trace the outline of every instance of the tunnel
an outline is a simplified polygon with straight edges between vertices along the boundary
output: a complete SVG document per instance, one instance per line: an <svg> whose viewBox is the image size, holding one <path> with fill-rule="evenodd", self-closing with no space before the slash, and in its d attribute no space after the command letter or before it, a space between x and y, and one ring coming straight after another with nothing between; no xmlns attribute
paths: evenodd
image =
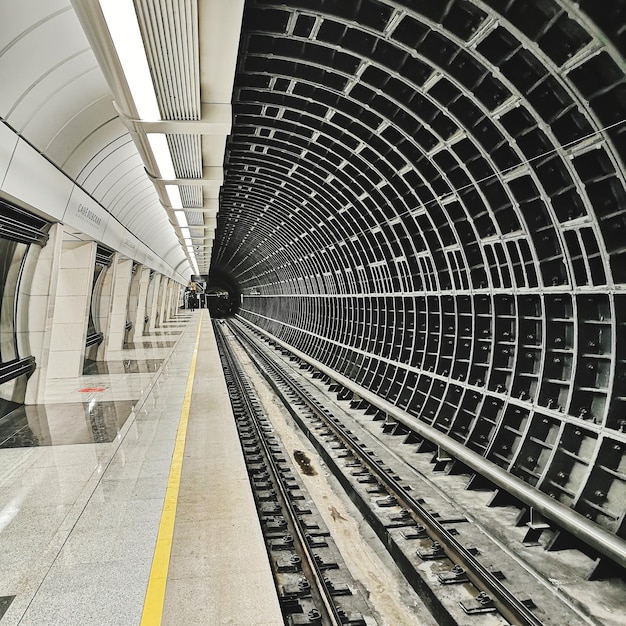
<svg viewBox="0 0 626 626"><path fill-rule="evenodd" d="M203 302L213 318L237 320L359 394L418 424L418 432L471 468L487 468L495 485L534 506L548 498L551 521L584 519L590 535L595 528L615 550L626 552L626 0L238 0L234 2L137 0L133 3L153 88L154 106L148 113L134 96L103 0L60 0L51 7L33 0L0 8L2 43L0 47L0 430L7 448L33 438L12 433L14 414L44 401L46 383L98 370L98 365L185 309L184 290L194 280L205 285ZM164 167L157 151L164 148L170 161Z"/></svg>
<svg viewBox="0 0 626 626"><path fill-rule="evenodd" d="M615 534L623 536L624 477L619 470L624 430L624 232L624 106L626 102L622 35L615 28L624 9L620 2L608 8L589 2L363 2L254 2L246 5L233 96L235 125L227 143L213 266L230 270L243 295L239 316L375 394Z"/></svg>

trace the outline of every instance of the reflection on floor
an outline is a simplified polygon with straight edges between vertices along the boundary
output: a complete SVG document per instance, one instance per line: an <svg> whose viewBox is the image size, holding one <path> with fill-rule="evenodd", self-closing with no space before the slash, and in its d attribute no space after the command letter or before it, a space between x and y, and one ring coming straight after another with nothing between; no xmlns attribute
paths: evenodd
<svg viewBox="0 0 626 626"><path fill-rule="evenodd" d="M94 361L85 366L83 371L84 375L102 374L148 373L158 371L163 359L133 360L129 359L121 361Z"/></svg>
<svg viewBox="0 0 626 626"><path fill-rule="evenodd" d="M132 343L127 344L115 360L90 362L86 365L83 375L75 378L50 380L46 388L46 404L21 406L0 420L0 448L15 448L100 443L112 442L118 435L138 401L144 396L152 380L176 342L176 336L180 335L189 317L181 317L149 335L138 338ZM159 335L171 335L171 340L160 340Z"/></svg>
<svg viewBox="0 0 626 626"><path fill-rule="evenodd" d="M175 343L175 341L165 341L158 340L158 341L131 342L124 346L128 349L155 348L163 348L172 347Z"/></svg>
<svg viewBox="0 0 626 626"><path fill-rule="evenodd" d="M15 596L3 596L1 597L0 598L0 618L3 618L2 617L10 605Z"/></svg>
<svg viewBox="0 0 626 626"><path fill-rule="evenodd" d="M14 411L0 421L0 448L6 448L93 443L105 443L113 441L126 421L132 410L133 401L122 401L98 402L93 398L89 403L64 403L24 406Z"/></svg>

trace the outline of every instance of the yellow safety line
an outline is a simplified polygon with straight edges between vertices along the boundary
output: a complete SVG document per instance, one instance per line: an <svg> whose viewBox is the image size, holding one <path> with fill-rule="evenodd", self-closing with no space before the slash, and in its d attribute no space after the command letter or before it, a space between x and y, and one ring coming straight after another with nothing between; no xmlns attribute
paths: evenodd
<svg viewBox="0 0 626 626"><path fill-rule="evenodd" d="M141 626L157 626L161 624L166 586L173 536L186 436L199 343L202 318L200 318L191 365L186 387L167 486L152 565L142 613Z"/></svg>

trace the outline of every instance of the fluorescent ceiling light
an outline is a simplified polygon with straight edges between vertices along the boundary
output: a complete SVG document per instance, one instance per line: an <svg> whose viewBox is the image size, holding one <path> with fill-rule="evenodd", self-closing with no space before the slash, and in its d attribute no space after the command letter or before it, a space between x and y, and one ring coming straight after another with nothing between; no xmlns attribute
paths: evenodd
<svg viewBox="0 0 626 626"><path fill-rule="evenodd" d="M170 180L176 178L174 167L166 136L165 134L148 133L147 136L153 155L157 163L161 177L161 178Z"/></svg>
<svg viewBox="0 0 626 626"><path fill-rule="evenodd" d="M185 240L189 239L191 242L191 238L190 231L188 227L182 227L181 230L182 235Z"/></svg>
<svg viewBox="0 0 626 626"><path fill-rule="evenodd" d="M175 216L178 223L181 228L188 228L188 223L186 215L187 214L183 211L174 211Z"/></svg>
<svg viewBox="0 0 626 626"><path fill-rule="evenodd" d="M132 0L100 0L100 5L104 16L136 108L140 119L144 120L153 121L161 119L154 89L147 61L145 50Z"/></svg>
<svg viewBox="0 0 626 626"><path fill-rule="evenodd" d="M182 199L180 195L180 190L178 185L165 185L166 191L168 195L172 208L183 208Z"/></svg>

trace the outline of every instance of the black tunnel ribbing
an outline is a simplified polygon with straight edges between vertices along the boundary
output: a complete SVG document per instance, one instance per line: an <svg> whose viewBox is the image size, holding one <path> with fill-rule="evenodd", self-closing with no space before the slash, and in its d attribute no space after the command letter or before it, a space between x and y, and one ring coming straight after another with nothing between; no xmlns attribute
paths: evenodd
<svg viewBox="0 0 626 626"><path fill-rule="evenodd" d="M572 452L608 453L624 423L625 345L626 222L624 180L626 92L622 33L626 2L612 2L610 11L600 3L547 0L468 1L303 0L288 2L247 1L234 94L235 125L227 147L225 176L212 267L228 274L243 296L240 314L540 488L618 532L624 531L585 500L585 487L562 485L555 477L570 461L530 441L530 428L545 442L572 437Z"/></svg>

